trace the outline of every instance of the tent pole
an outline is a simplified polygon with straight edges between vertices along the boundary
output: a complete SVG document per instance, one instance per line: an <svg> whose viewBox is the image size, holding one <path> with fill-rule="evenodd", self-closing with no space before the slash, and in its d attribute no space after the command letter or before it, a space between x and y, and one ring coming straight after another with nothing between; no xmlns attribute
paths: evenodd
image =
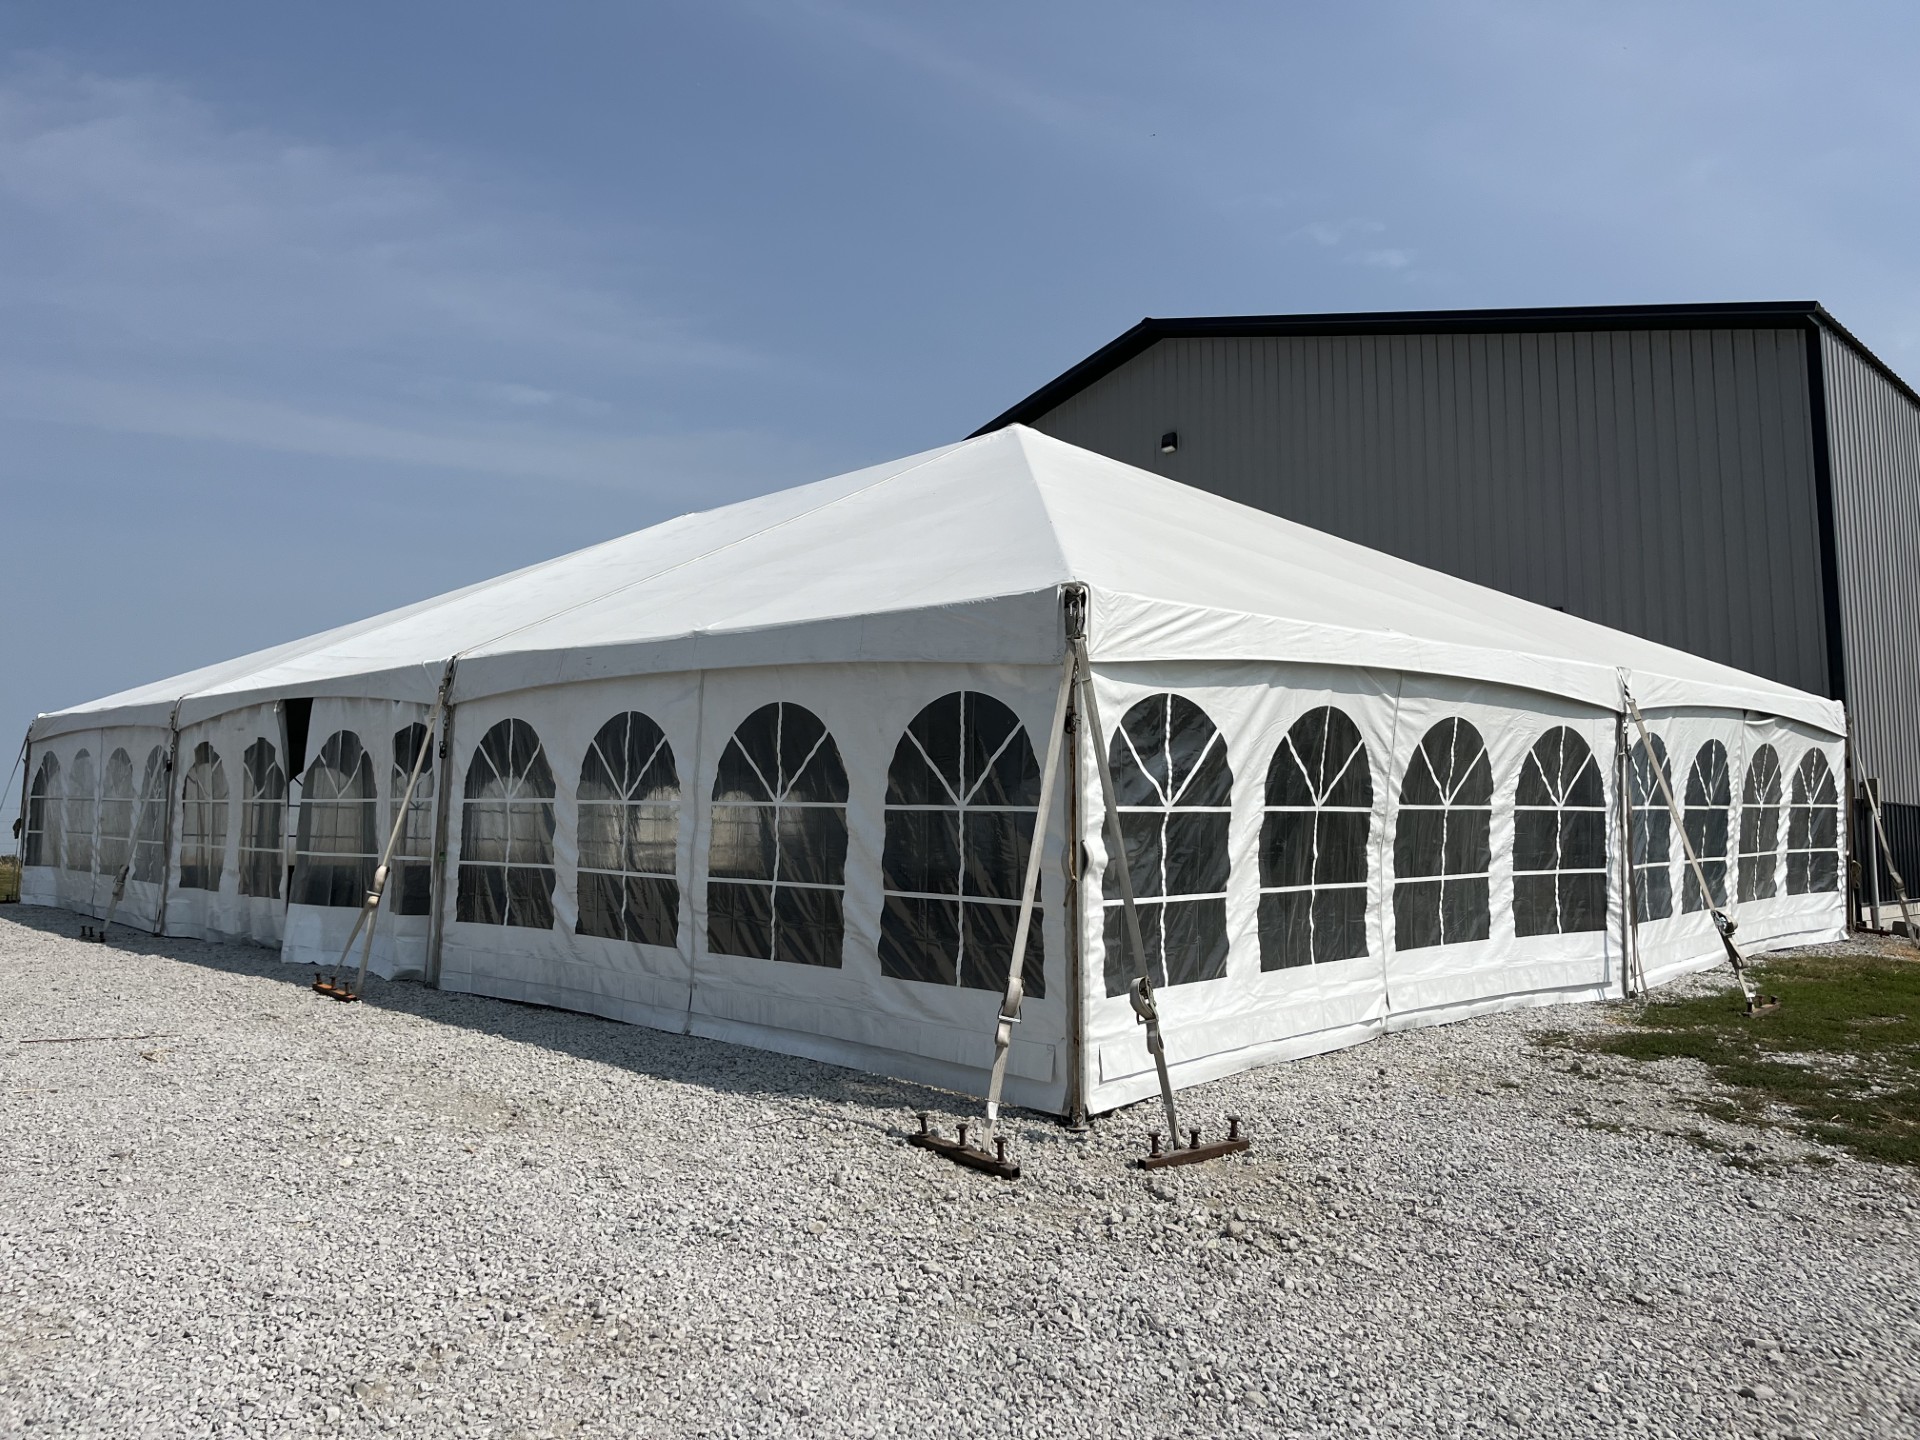
<svg viewBox="0 0 1920 1440"><path fill-rule="evenodd" d="M1067 1128L1081 1133L1088 1128L1085 1026L1085 945L1082 930L1085 920L1082 873L1084 805L1081 771L1081 728L1078 708L1070 701L1066 719L1066 819L1063 864L1063 931L1065 938L1069 987L1067 1001L1069 1062L1067 1104Z"/></svg>
<svg viewBox="0 0 1920 1440"><path fill-rule="evenodd" d="M1624 714L1616 714L1616 744L1622 865L1623 925L1623 994L1629 997L1646 993L1644 968L1638 949L1638 926L1636 880L1633 850L1632 759L1626 740L1626 718Z"/></svg>
<svg viewBox="0 0 1920 1440"><path fill-rule="evenodd" d="M173 777L177 768L179 741L179 704L177 700L170 713L168 725L169 734L163 766L165 784L161 844L161 872L155 918L151 934L164 937L173 866L172 845L174 835L174 800Z"/></svg>
<svg viewBox="0 0 1920 1440"><path fill-rule="evenodd" d="M15 763L22 785L19 814L14 830L17 881L23 898L24 892L24 860L25 838L30 817L30 793L32 781L31 758L31 725L23 740L21 749ZM10 776L8 786L13 782Z"/></svg>
<svg viewBox="0 0 1920 1440"><path fill-rule="evenodd" d="M436 797L434 833L430 869L430 901L431 919L424 983L439 989L447 902L446 858L449 846L450 798L455 786L451 768L456 710L452 695L457 657L447 660L442 683L443 704L437 756L440 762L440 779Z"/></svg>

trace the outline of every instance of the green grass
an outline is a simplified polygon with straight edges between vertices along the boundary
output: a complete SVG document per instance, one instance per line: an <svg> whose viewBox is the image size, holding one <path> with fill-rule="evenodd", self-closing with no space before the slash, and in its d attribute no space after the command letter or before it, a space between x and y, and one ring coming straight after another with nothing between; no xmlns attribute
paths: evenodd
<svg viewBox="0 0 1920 1440"><path fill-rule="evenodd" d="M1649 1001L1636 1011L1621 1034L1559 1038L1555 1043L1642 1061L1684 1057L1705 1065L1724 1094L1700 1107L1714 1118L1751 1125L1785 1124L1810 1138L1879 1161L1920 1166L1920 953L1907 948L1902 954L1806 954L1773 959L1758 972L1759 988L1783 1001L1778 1009L1746 1017L1737 988L1682 999Z"/></svg>
<svg viewBox="0 0 1920 1440"><path fill-rule="evenodd" d="M20 897L21 872L17 858L12 856L0 856L0 903L13 903L18 901Z"/></svg>

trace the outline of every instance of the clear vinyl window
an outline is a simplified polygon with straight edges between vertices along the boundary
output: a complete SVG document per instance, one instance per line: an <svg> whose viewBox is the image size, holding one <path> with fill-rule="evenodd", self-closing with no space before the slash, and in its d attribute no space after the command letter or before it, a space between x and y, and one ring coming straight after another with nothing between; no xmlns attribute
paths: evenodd
<svg viewBox="0 0 1920 1440"><path fill-rule="evenodd" d="M103 772L99 816L98 865L101 874L117 876L130 862L135 805L135 783L131 757L125 748L116 748L111 752Z"/></svg>
<svg viewBox="0 0 1920 1440"><path fill-rule="evenodd" d="M1792 788L1787 854L1787 888L1790 895L1833 891L1839 888L1838 796L1829 763L1821 750L1809 750L1795 772Z"/></svg>
<svg viewBox="0 0 1920 1440"><path fill-rule="evenodd" d="M922 709L899 740L888 774L883 871L885 896L879 947L881 972L892 978L998 991L1006 988L1040 790L1040 771L1027 733L1012 710L994 697L970 691L949 693ZM1022 973L1027 995L1045 997L1041 913L1036 903Z"/></svg>
<svg viewBox="0 0 1920 1440"><path fill-rule="evenodd" d="M1685 789L1683 816L1688 839L1711 891L1711 898L1702 895L1692 865L1685 867L1683 908L1687 913L1727 904L1726 882L1731 788L1726 748L1718 740L1709 740L1700 747L1690 768Z"/></svg>
<svg viewBox="0 0 1920 1440"><path fill-rule="evenodd" d="M677 877L680 788L674 754L660 725L642 712L625 712L607 721L595 735L583 763L579 784L579 910L576 933L671 948L677 941L680 892Z"/></svg>
<svg viewBox="0 0 1920 1440"><path fill-rule="evenodd" d="M1516 791L1514 858L1514 917L1517 936L1596 931L1606 928L1606 804L1601 770L1587 742L1570 727L1552 728L1536 743L1523 763Z"/></svg>
<svg viewBox="0 0 1920 1440"><path fill-rule="evenodd" d="M1770 744L1758 746L1749 763L1742 790L1737 892L1741 902L1774 897L1777 892L1778 855L1782 783L1777 752Z"/></svg>
<svg viewBox="0 0 1920 1440"><path fill-rule="evenodd" d="M555 780L536 731L521 719L500 720L483 736L466 773L456 911L456 919L476 923L548 929L554 924L554 885Z"/></svg>
<svg viewBox="0 0 1920 1440"><path fill-rule="evenodd" d="M1484 940L1490 935L1489 879L1492 784L1490 764L1480 732L1464 719L1453 717L1435 724L1425 735L1406 766L1395 830L1395 949L1404 950Z"/></svg>
<svg viewBox="0 0 1920 1440"><path fill-rule="evenodd" d="M1221 978L1225 974L1228 955L1225 896L1230 868L1228 837L1232 780L1224 739L1204 709L1185 697L1163 692L1139 701L1126 712L1108 745L1129 875L1135 892L1148 972L1158 985L1177 985ZM1117 857L1109 857L1103 877L1105 978L1108 995L1125 995L1134 976L1119 893Z"/></svg>
<svg viewBox="0 0 1920 1440"><path fill-rule="evenodd" d="M1263 971L1366 956L1370 822L1374 797L1368 757L1359 729L1343 710L1323 706L1300 717L1282 740L1269 767L1260 849L1260 939Z"/></svg>
<svg viewBox="0 0 1920 1440"><path fill-rule="evenodd" d="M94 846L97 821L95 768L91 752L83 747L76 752L66 775L64 809L65 869L82 873L92 873L94 866Z"/></svg>
<svg viewBox="0 0 1920 1440"><path fill-rule="evenodd" d="M390 861L386 903L399 915L428 915L431 910L431 872L436 786L433 749L429 747L413 789L413 794ZM392 737L389 827L397 817L414 767L429 733L424 723L414 723L400 728Z"/></svg>
<svg viewBox="0 0 1920 1440"><path fill-rule="evenodd" d="M1659 780L1663 776L1671 786L1672 772L1665 743L1658 734L1650 731L1651 753L1645 740L1636 742L1631 752L1629 773L1632 817L1631 852L1634 875L1634 901L1636 921L1667 919L1673 914L1671 813Z"/></svg>
<svg viewBox="0 0 1920 1440"><path fill-rule="evenodd" d="M708 947L711 953L830 967L841 966L844 940L843 885L848 839L846 809L849 782L836 744L820 718L795 703L777 702L761 707L741 722L721 755L713 792L708 868Z"/></svg>
<svg viewBox="0 0 1920 1440"><path fill-rule="evenodd" d="M209 742L200 742L195 748L184 782L181 818L180 889L218 891L221 883L228 829L229 790L222 759Z"/></svg>
<svg viewBox="0 0 1920 1440"><path fill-rule="evenodd" d="M156 745L150 749L144 765L139 799L136 807L133 858L133 878L144 883L159 884L163 879L167 862L165 836L169 766L165 746Z"/></svg>
<svg viewBox="0 0 1920 1440"><path fill-rule="evenodd" d="M41 757L29 790L27 824L24 840L24 865L55 868L60 867L63 848L64 808L61 765L57 757L50 751Z"/></svg>
<svg viewBox="0 0 1920 1440"><path fill-rule="evenodd" d="M349 730L331 734L307 769L302 787L291 903L320 907L360 907L372 884L379 845L375 771L359 737Z"/></svg>
<svg viewBox="0 0 1920 1440"><path fill-rule="evenodd" d="M243 784L239 865L239 890L242 895L273 899L280 899L284 866L284 829L287 783L274 744L261 737L248 746L243 758Z"/></svg>

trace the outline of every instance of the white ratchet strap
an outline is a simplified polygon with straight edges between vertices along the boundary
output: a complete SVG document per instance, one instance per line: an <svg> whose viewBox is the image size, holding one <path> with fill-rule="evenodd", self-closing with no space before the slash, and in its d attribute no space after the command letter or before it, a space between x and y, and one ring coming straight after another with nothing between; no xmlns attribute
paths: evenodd
<svg viewBox="0 0 1920 1440"><path fill-rule="evenodd" d="M984 1148L992 1148L1012 1039L1012 1027L1019 1022L1024 993L1023 970L1033 914L1039 900L1039 887L1051 804L1058 774L1077 659L1070 647L1064 663L1054 708L1014 939L1008 983L997 1022L994 1057L987 1094Z"/></svg>
<svg viewBox="0 0 1920 1440"><path fill-rule="evenodd" d="M422 742L410 773L405 791L396 809L395 819L359 914L344 946L339 964L344 966L356 939L364 932L361 960L354 989L356 994L363 992L369 969L376 919L389 873L391 859L407 823L417 782L435 742L438 724L446 702L446 688L444 683L426 720Z"/></svg>
<svg viewBox="0 0 1920 1440"><path fill-rule="evenodd" d="M1714 895L1686 829L1684 818L1638 706L1627 684L1625 673L1620 673L1622 699L1638 733L1650 769L1679 835L1685 856L1703 901L1706 905L1728 956L1730 964L1748 1002L1754 1002L1755 993L1746 973L1746 963L1732 937L1738 926L1714 902Z"/></svg>
<svg viewBox="0 0 1920 1440"><path fill-rule="evenodd" d="M1078 635L1071 640L1077 664L1078 684L1101 784L1105 818L1108 873L1114 875L1120 892L1128 954L1135 974L1128 996L1138 1022L1146 1027L1148 1049L1155 1062L1170 1140L1178 1147L1180 1131L1151 976L1146 963L1128 857L1109 758L1084 639Z"/></svg>

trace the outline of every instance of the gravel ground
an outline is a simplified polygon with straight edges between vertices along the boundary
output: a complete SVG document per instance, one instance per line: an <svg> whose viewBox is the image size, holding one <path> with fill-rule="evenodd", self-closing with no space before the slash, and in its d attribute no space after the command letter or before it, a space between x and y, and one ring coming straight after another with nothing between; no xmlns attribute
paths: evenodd
<svg viewBox="0 0 1920 1440"><path fill-rule="evenodd" d="M992 1435L1351 1434L1913 1436L1920 1430L1920 1186L1915 1176L1699 1119L1685 1099L1702 1081L1682 1063L1577 1062L1536 1035L1615 1024L1617 1007L1540 1009L1425 1031L1188 1091L1185 1105L1216 1134L1228 1111L1249 1116L1256 1145L1248 1156L1154 1178L1128 1168L1154 1112L1134 1106L1078 1137L1032 1115L1010 1127L1028 1178L1009 1186L901 1144L915 1108L965 1117L957 1099L812 1063L398 983L344 1007L304 989L311 976L251 947L126 937L110 949L78 942L74 916L10 908L0 920L0 1432L79 1435ZM24 1038L126 1035L146 1038L24 1045Z"/></svg>

